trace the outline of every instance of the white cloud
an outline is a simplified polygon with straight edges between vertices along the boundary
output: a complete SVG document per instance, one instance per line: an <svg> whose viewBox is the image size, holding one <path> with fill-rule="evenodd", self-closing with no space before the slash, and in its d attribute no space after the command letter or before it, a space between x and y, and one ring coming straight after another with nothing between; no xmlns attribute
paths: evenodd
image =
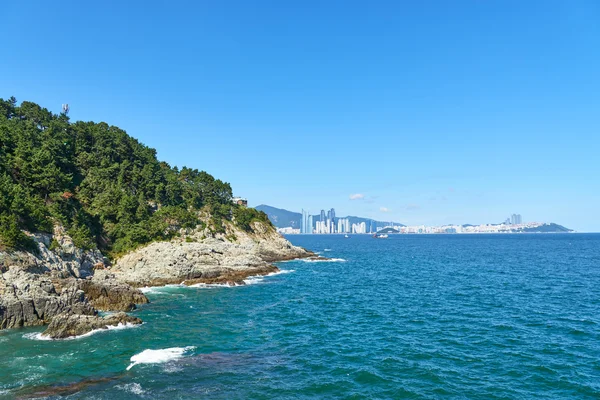
<svg viewBox="0 0 600 400"><path fill-rule="evenodd" d="M390 210L388 208L384 207L380 207L380 211L383 212L389 212Z"/></svg>
<svg viewBox="0 0 600 400"><path fill-rule="evenodd" d="M359 193L356 194L351 194L349 197L350 200L357 200L364 199L366 195Z"/></svg>

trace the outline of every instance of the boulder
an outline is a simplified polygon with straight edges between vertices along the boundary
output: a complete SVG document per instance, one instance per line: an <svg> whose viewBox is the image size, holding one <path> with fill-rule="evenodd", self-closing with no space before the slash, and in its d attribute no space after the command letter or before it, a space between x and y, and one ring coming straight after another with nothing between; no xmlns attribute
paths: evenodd
<svg viewBox="0 0 600 400"><path fill-rule="evenodd" d="M141 319L119 312L120 313L105 317L65 313L55 316L50 323L47 329L41 335L53 339L62 339L86 334L94 330L105 329L118 326L131 324L135 325L143 323Z"/></svg>
<svg viewBox="0 0 600 400"><path fill-rule="evenodd" d="M94 279L84 280L78 280L78 287L84 292L87 299L92 306L98 310L103 311L131 311L135 309L137 304L144 304L149 302L146 296L139 290L127 284L118 281L114 278L114 274L107 273L104 271L97 271Z"/></svg>

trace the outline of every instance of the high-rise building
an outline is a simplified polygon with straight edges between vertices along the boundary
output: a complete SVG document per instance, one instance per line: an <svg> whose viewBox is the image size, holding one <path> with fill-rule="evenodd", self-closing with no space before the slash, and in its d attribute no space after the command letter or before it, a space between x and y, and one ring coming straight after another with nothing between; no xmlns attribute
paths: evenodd
<svg viewBox="0 0 600 400"><path fill-rule="evenodd" d="M307 222L307 212L303 209L302 208L301 224L300 229L300 233L303 234L306 232L307 226L306 228Z"/></svg>
<svg viewBox="0 0 600 400"><path fill-rule="evenodd" d="M511 221L510 219L511 224L515 225L519 225L522 224L522 218L520 214L512 214L511 217Z"/></svg>
<svg viewBox="0 0 600 400"><path fill-rule="evenodd" d="M335 218L336 218L335 214L335 210L333 207L330 211L330 220L331 218L332 222L335 222Z"/></svg>
<svg viewBox="0 0 600 400"><path fill-rule="evenodd" d="M325 210L321 210L320 215L320 222L325 222L326 220L326 214Z"/></svg>
<svg viewBox="0 0 600 400"><path fill-rule="evenodd" d="M520 225L523 223L523 219L521 216L521 214L514 214L510 216L510 223L513 225Z"/></svg>
<svg viewBox="0 0 600 400"><path fill-rule="evenodd" d="M311 214L310 216L310 212L306 211L303 209L302 211L301 228L300 232L303 234L309 234L313 233L313 218Z"/></svg>

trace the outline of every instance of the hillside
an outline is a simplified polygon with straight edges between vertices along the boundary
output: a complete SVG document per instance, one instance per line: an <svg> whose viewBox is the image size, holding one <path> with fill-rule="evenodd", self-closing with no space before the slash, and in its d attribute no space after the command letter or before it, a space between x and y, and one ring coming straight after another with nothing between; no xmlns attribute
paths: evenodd
<svg viewBox="0 0 600 400"><path fill-rule="evenodd" d="M573 232L573 230L565 227L561 225L554 223L547 223L537 227L527 228L522 229L522 232L531 233L564 233Z"/></svg>
<svg viewBox="0 0 600 400"><path fill-rule="evenodd" d="M185 167L180 170L156 159L156 151L143 145L120 129L105 123L83 122L71 123L65 114L55 115L34 103L23 102L19 107L12 98L0 101L0 329L51 324L43 335L49 338L64 338L122 324L141 324L141 319L123 314L101 316L98 311L130 311L149 301L139 287L171 284L192 285L212 284L243 285L248 276L262 275L279 271L271 262L318 256L293 245L277 233L264 212L233 204L231 186L207 173Z"/></svg>
<svg viewBox="0 0 600 400"><path fill-rule="evenodd" d="M254 208L265 213L266 213L272 224L278 228L290 227L295 228L300 228L302 213L294 212L266 205L260 205ZM372 219L354 216L348 216L346 217L337 217L340 218L347 218L350 220L350 224L364 222L368 224L372 221ZM375 221L378 226L388 225L391 222ZM321 215L313 215L313 221L319 221ZM394 222L394 225L403 226L405 225Z"/></svg>
<svg viewBox="0 0 600 400"><path fill-rule="evenodd" d="M268 222L266 215L255 210L231 204L232 190L229 184L215 178L206 172L184 167L180 170L156 159L156 150L142 144L121 129L103 122L71 122L65 114L56 115L34 103L25 101L18 106L15 98L5 100L0 98L0 250L21 249L37 250L35 244L27 232L51 233L56 225L62 226L78 248L103 250L111 254L122 254L143 244L158 240L167 240L178 234L180 228L193 228L200 224L197 211L204 210L211 215L210 228L216 231L223 231L222 221L231 220L248 230L251 222L256 220Z"/></svg>

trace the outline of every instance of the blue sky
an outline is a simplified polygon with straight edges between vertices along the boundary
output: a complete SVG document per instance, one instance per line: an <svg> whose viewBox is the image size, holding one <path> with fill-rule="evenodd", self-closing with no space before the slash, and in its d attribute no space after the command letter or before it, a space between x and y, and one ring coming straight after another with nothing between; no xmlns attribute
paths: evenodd
<svg viewBox="0 0 600 400"><path fill-rule="evenodd" d="M314 212L335 207L338 215L350 214L414 224L473 223L500 222L512 213L521 213L526 221L554 221L581 231L600 231L600 3L596 1L426 1L422 2L284 1L150 1L56 2L26 1L3 4L1 19L4 35L0 73L0 97L35 101L57 113L64 102L71 104L71 119L104 121L122 128L142 142L157 149L159 157L174 165L196 167L232 184L235 194L247 197L252 206L263 203L296 211L304 208Z"/></svg>

